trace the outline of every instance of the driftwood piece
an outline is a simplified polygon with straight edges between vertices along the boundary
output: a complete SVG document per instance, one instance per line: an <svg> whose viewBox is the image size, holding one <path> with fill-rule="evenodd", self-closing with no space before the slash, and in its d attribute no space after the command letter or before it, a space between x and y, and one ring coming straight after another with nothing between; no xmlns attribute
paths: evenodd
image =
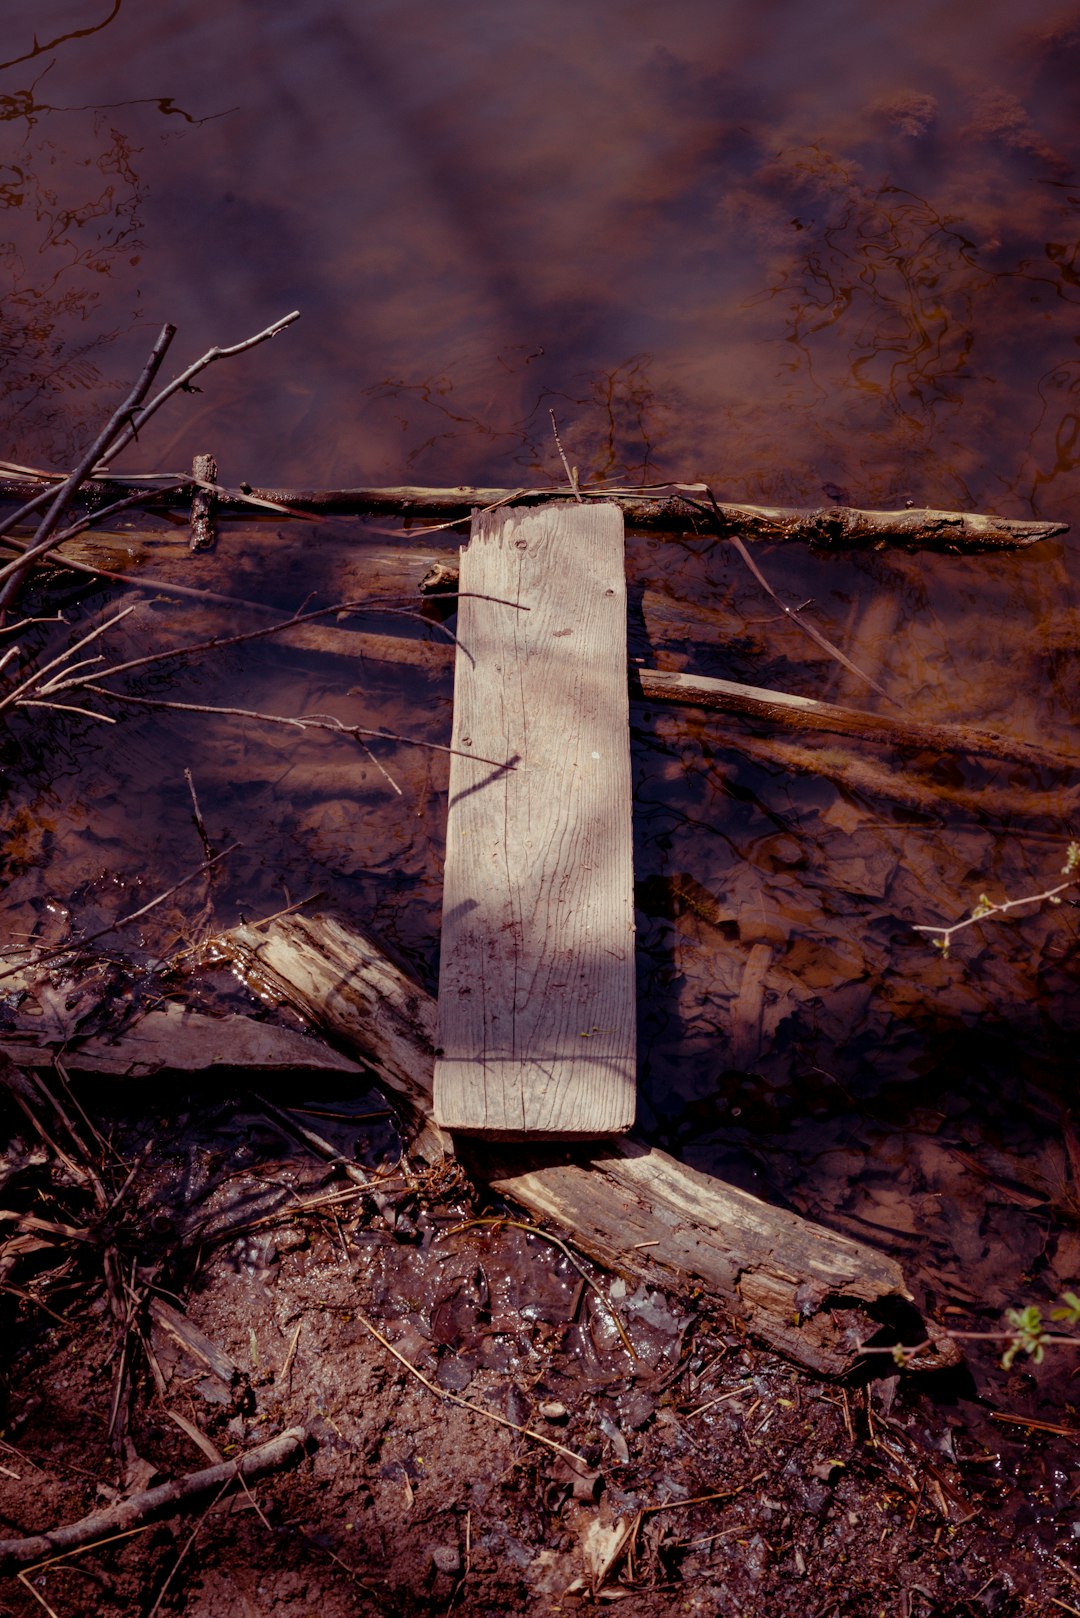
<svg viewBox="0 0 1080 1618"><path fill-rule="evenodd" d="M499 1138L591 1139L625 1131L633 1124L636 1095L636 1005L630 756L626 670L626 597L622 515L615 506L565 502L537 510L488 512L474 518L470 543L462 553L434 1083L435 1118L445 1128ZM492 769L491 758L512 760L512 768Z"/></svg>
<svg viewBox="0 0 1080 1618"><path fill-rule="evenodd" d="M29 1568L188 1509L211 1494L224 1491L237 1481L249 1483L297 1463L314 1444L307 1428L295 1427L233 1459L141 1492L78 1521L36 1535L0 1541L0 1571L11 1572L21 1568Z"/></svg>
<svg viewBox="0 0 1080 1618"><path fill-rule="evenodd" d="M733 502L708 503L704 489L689 498L675 484L656 492L581 490L584 497L618 503L628 526L681 533L698 527L715 534L718 522L745 539L804 542L828 548L856 548L881 544L950 551L974 551L1023 548L1068 531L1068 524L918 508L895 511L864 510L843 506L815 509L775 507ZM297 512L351 515L387 515L409 518L468 518L475 509L499 505L532 505L566 498L564 489L436 488L397 486L324 490L258 488L219 493L219 511L234 513L250 510L251 501L270 502ZM0 478L0 498L28 500L41 491L41 483L29 478ZM94 479L93 490L115 499L133 486L129 479Z"/></svg>
<svg viewBox="0 0 1080 1618"><path fill-rule="evenodd" d="M569 1150L478 1145L468 1159L470 1170L531 1215L562 1227L580 1248L611 1268L638 1281L699 1295L736 1313L753 1333L794 1360L825 1374L843 1374L858 1361L858 1341L911 1302L901 1271L892 1259L688 1167L638 1139L625 1137L602 1145ZM332 918L291 916L259 929L245 925L216 941L260 991L284 999L332 1040L364 1057L418 1133L414 1149L429 1162L452 1149L451 1141L430 1121L436 1002L383 957L368 939Z"/></svg>

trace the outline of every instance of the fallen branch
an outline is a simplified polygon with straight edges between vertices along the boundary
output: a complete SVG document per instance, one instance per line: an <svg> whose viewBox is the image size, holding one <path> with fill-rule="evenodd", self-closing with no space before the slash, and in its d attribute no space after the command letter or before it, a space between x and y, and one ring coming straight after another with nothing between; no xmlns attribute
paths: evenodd
<svg viewBox="0 0 1080 1618"><path fill-rule="evenodd" d="M33 1566L185 1510L210 1493L238 1483L249 1483L296 1463L316 1444L306 1427L294 1427L232 1460L176 1479L140 1493L71 1524L29 1537L0 1541L0 1572Z"/></svg>
<svg viewBox="0 0 1080 1618"><path fill-rule="evenodd" d="M823 509L775 507L718 501L715 513L728 530L751 540L797 541L835 550L883 544L950 551L974 551L1023 548L1067 532L1069 524L1006 518L994 515L921 509L878 511L839 506ZM269 501L303 513L468 519L475 508L502 505L533 505L565 498L565 489L433 488L418 486L321 490L245 487L241 494L220 494L218 511L235 514L244 510L249 499ZM670 484L651 490L580 488L583 497L613 501L621 507L627 526L683 533L694 528L703 513L714 514L691 497L704 494L704 486ZM40 487L32 478L0 478L0 498L34 498ZM100 479L105 495L115 498L130 487L122 478Z"/></svg>
<svg viewBox="0 0 1080 1618"><path fill-rule="evenodd" d="M751 758L786 771L825 777L853 792L873 798L881 798L928 817L939 818L943 811L1010 825L1070 821L1075 818L1080 796L1075 785L1038 793L992 784L977 788L958 786L825 746L812 746L770 737L748 734L739 737L738 750Z"/></svg>
<svg viewBox="0 0 1080 1618"><path fill-rule="evenodd" d="M737 1313L753 1333L787 1356L824 1374L843 1374L856 1364L858 1322L865 1341L890 1314L909 1310L910 1296L894 1260L682 1164L637 1138L627 1137L602 1144L539 1150L473 1146L467 1166L497 1193L527 1210L531 1218L560 1227L580 1250L620 1274L685 1295L689 1291ZM290 917L261 930L242 926L214 939L214 949L232 960L261 994L277 995L337 1045L363 1056L398 1104L413 1135L412 1151L432 1164L453 1151L453 1143L431 1118L435 1001L391 964L369 940L333 919Z"/></svg>

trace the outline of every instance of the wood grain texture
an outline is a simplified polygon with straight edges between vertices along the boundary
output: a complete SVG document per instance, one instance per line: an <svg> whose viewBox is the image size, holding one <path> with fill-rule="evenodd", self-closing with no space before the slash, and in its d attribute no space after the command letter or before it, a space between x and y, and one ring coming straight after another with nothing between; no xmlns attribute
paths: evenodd
<svg viewBox="0 0 1080 1618"><path fill-rule="evenodd" d="M537 510L478 513L462 557L440 975L434 1112L441 1127L502 1137L582 1138L618 1133L632 1126L635 1107L635 997L632 847L623 519L616 506L562 503Z"/></svg>

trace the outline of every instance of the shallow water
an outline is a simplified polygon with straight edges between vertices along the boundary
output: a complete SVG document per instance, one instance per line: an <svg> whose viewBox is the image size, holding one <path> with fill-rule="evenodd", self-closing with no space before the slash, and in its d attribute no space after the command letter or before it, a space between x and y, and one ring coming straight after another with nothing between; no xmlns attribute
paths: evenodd
<svg viewBox="0 0 1080 1618"><path fill-rule="evenodd" d="M563 4L350 6L13 4L0 79L7 266L16 291L0 313L7 455L26 465L61 465L134 374L162 320L178 323L175 366L299 307L303 320L271 344L211 370L123 458L128 469L179 468L210 448L229 483L511 482L560 476L548 408L583 476L711 480L719 496L823 504L939 505L1071 519L1078 493L1076 76L1080 10L927 4L872 16L850 5ZM806 744L719 718L634 710L643 1127L693 1161L897 1252L927 1298L991 1318L1022 1296L1050 1297L1076 1277L1079 1155L1067 1150L1077 1034L1076 911L1068 905L969 932L943 962L911 928L960 918L984 889L997 898L1052 886L1079 816L1063 783L1003 765L919 760L843 743L825 773L804 773ZM244 840L212 892L221 925L320 890L434 981L445 786L444 755L377 744L400 795L354 745L193 716L128 714L117 728L40 714L8 744L7 926L48 940L97 925L187 872L200 856L181 770L191 768L215 843ZM915 716L975 723L1074 752L1077 575L1069 538L1010 556L813 555L792 547L757 551L772 584ZM875 707L880 701L792 627L726 549L705 540L629 538L633 650L648 661ZM219 654L194 670L141 676L130 691L281 713L324 712L435 742L448 740L450 683L266 643ZM292 610L373 589L407 595L450 536L394 535L400 524L227 524L214 560L190 562L192 581ZM110 656L198 638L231 616L154 605L109 634ZM139 943L147 962L191 928L195 899L154 920ZM182 564L186 531L152 523L152 561ZM112 597L68 592L67 617L84 632ZM957 796L997 793L980 809Z"/></svg>

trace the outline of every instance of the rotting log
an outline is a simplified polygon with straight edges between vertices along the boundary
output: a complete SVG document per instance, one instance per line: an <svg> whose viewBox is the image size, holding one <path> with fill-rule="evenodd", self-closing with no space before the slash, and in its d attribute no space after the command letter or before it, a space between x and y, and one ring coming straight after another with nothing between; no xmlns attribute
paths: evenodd
<svg viewBox="0 0 1080 1618"><path fill-rule="evenodd" d="M842 1375L859 1361L858 1345L882 1323L912 1316L902 1271L891 1258L686 1166L631 1135L599 1145L540 1149L477 1143L465 1158L471 1173L531 1215L562 1228L582 1250L628 1278L698 1297L731 1311L753 1334L793 1360L822 1374ZM257 927L243 926L219 937L215 945L259 991L285 1001L334 1043L363 1057L398 1104L413 1138L412 1151L434 1163L454 1145L431 1119L436 1007L434 999L392 965L368 939L333 918L295 915ZM933 1364L956 1359L944 1345Z"/></svg>
<svg viewBox="0 0 1080 1618"><path fill-rule="evenodd" d="M442 1127L497 1138L594 1139L631 1128L636 1100L636 1005L629 720L626 674L626 606L623 520L617 506L564 502L533 511L490 511L474 517L469 545L462 551L444 887L434 1094L435 1115ZM491 768L492 758L509 760L507 768Z"/></svg>
<svg viewBox="0 0 1080 1618"><path fill-rule="evenodd" d="M698 528L707 533L737 532L743 539L802 542L833 549L857 548L882 544L949 551L1009 550L1023 548L1066 532L1069 524L919 508L891 512L848 507L792 508L723 501L712 503L703 487L669 485L653 491L581 489L586 498L618 503L628 526L681 533ZM240 491L220 490L218 496L218 512L234 514L251 511L253 502L269 503L298 513L393 516L407 518L467 519L478 507L532 505L566 498L566 488L516 489L471 487L429 488L417 486L323 490L244 487ZM115 499L153 480L110 477L83 484L84 491L104 500ZM0 478L0 499L30 500L41 491L43 482L23 477ZM179 503L176 493L159 497L168 503Z"/></svg>

